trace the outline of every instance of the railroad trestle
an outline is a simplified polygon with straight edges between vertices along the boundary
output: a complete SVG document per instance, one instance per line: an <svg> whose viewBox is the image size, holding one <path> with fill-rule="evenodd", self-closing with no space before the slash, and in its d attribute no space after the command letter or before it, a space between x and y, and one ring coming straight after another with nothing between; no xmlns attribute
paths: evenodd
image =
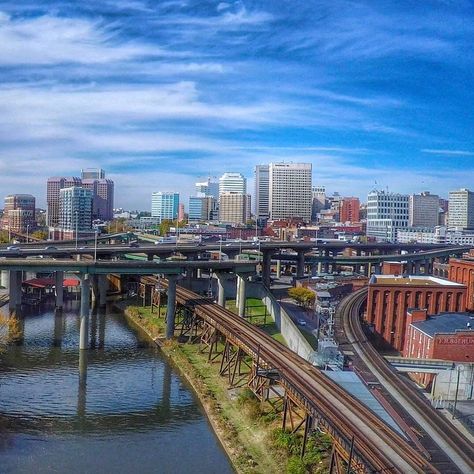
<svg viewBox="0 0 474 474"><path fill-rule="evenodd" d="M411 446L365 407L317 369L271 338L257 327L218 305L208 298L179 287L176 291L176 302L175 313L168 311L174 318L174 334L180 342L199 344L200 351L207 356L208 363L219 364L219 373L227 379L229 387L249 387L262 404L268 403L273 411L282 415L281 426L284 431L302 434L301 455L304 455L308 440L313 432L318 431L329 435L333 443L330 472L363 473L388 472L436 472L425 458L415 452ZM401 458L394 462L393 454ZM166 288L167 282L162 282L160 286ZM365 428L360 428L360 419Z"/></svg>
<svg viewBox="0 0 474 474"><path fill-rule="evenodd" d="M199 306L198 301L192 301L185 304L178 303L176 307L175 330L182 342L199 343L201 352L207 355L208 363L220 363L219 372L221 376L226 377L229 388L249 387L261 403L267 402L272 408L274 412L282 414L282 430L292 433L300 432L302 436L301 457L305 454L308 438L316 430L329 434L334 441L331 460L332 473L341 472L343 464L345 472L366 473L371 471L364 459L356 450L354 444L354 437L348 440L334 427L324 419L324 415L313 402L303 398L282 375L280 371L265 360L260 353L259 347L255 349L244 343L237 334L229 331L215 320L206 315ZM352 466L348 472L347 465Z"/></svg>

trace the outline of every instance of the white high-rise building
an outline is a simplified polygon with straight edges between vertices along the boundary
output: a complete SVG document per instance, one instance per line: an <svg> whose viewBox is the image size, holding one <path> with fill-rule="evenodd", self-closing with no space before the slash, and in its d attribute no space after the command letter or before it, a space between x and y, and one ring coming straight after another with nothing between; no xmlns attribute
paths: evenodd
<svg viewBox="0 0 474 474"><path fill-rule="evenodd" d="M474 229L474 192L471 191L465 188L449 192L448 217L448 225L450 228L465 229Z"/></svg>
<svg viewBox="0 0 474 474"><path fill-rule="evenodd" d="M312 167L310 163L271 163L269 166L269 198L270 220L294 218L300 218L308 222L311 220L312 202Z"/></svg>
<svg viewBox="0 0 474 474"><path fill-rule="evenodd" d="M433 228L438 225L440 204L438 195L433 195L428 192L423 192L420 194L412 194L409 198L409 227L418 227Z"/></svg>
<svg viewBox="0 0 474 474"><path fill-rule="evenodd" d="M373 237L378 241L384 241L395 242L397 237L397 229L408 227L409 217L409 196L400 194L390 193L383 191L378 191L374 190L368 194L367 205L367 237Z"/></svg>
<svg viewBox="0 0 474 474"><path fill-rule="evenodd" d="M151 216L159 219L160 221L165 220L173 220L177 219L178 215L179 201L179 193L169 192L153 192L152 195Z"/></svg>
<svg viewBox="0 0 474 474"><path fill-rule="evenodd" d="M196 193L196 197L207 197L209 196L218 199L219 193L219 183L211 181L211 178L209 178L205 181L195 183Z"/></svg>
<svg viewBox="0 0 474 474"><path fill-rule="evenodd" d="M240 173L230 172L226 172L219 179L219 195L228 192L243 194L246 194L246 178Z"/></svg>
<svg viewBox="0 0 474 474"><path fill-rule="evenodd" d="M269 219L269 167L268 163L263 165L257 165L255 169L255 214L257 219Z"/></svg>

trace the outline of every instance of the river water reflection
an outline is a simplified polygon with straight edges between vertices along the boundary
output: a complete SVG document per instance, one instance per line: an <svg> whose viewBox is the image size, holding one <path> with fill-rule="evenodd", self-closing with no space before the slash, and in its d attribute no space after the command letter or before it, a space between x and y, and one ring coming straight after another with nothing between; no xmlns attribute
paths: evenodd
<svg viewBox="0 0 474 474"><path fill-rule="evenodd" d="M24 338L20 345L9 348L5 354L0 355L0 471L10 473L110 473L232 473L232 467L210 427L194 394L156 348L152 347L128 327L121 314L93 314L90 324L91 348L79 357L79 320L76 303L70 303L61 316L55 316L52 309L34 310L24 316Z"/></svg>

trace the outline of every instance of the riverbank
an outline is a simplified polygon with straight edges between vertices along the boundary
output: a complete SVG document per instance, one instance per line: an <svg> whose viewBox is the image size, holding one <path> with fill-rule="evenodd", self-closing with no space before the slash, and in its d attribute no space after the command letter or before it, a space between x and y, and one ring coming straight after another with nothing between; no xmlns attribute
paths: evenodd
<svg viewBox="0 0 474 474"><path fill-rule="evenodd" d="M164 307L159 315L157 308L153 314L151 309L135 305L130 301L117 303L118 308L122 310L130 324L144 332L152 340L159 345L164 354L168 356L196 392L214 430L238 473L327 473L330 441L325 435L315 435L310 438L304 459L299 458L301 436L281 432L281 416L267 403L261 404L249 389L229 389L225 378L219 375L220 363L209 363L207 355L200 352L199 344L179 343L175 340L171 341L164 341Z"/></svg>

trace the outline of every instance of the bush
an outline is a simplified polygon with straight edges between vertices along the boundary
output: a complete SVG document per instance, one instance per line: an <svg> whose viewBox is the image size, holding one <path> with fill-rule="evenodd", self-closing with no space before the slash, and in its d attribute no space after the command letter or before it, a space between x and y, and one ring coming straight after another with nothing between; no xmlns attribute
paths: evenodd
<svg viewBox="0 0 474 474"><path fill-rule="evenodd" d="M306 468L305 464L301 458L296 456L293 456L289 458L287 465L287 473L290 474L304 474L308 472Z"/></svg>
<svg viewBox="0 0 474 474"><path fill-rule="evenodd" d="M276 444L280 447L286 449L289 454L294 455L298 455L301 450L301 439L297 434L293 434L285 431L281 429L276 429L273 434L273 438Z"/></svg>

